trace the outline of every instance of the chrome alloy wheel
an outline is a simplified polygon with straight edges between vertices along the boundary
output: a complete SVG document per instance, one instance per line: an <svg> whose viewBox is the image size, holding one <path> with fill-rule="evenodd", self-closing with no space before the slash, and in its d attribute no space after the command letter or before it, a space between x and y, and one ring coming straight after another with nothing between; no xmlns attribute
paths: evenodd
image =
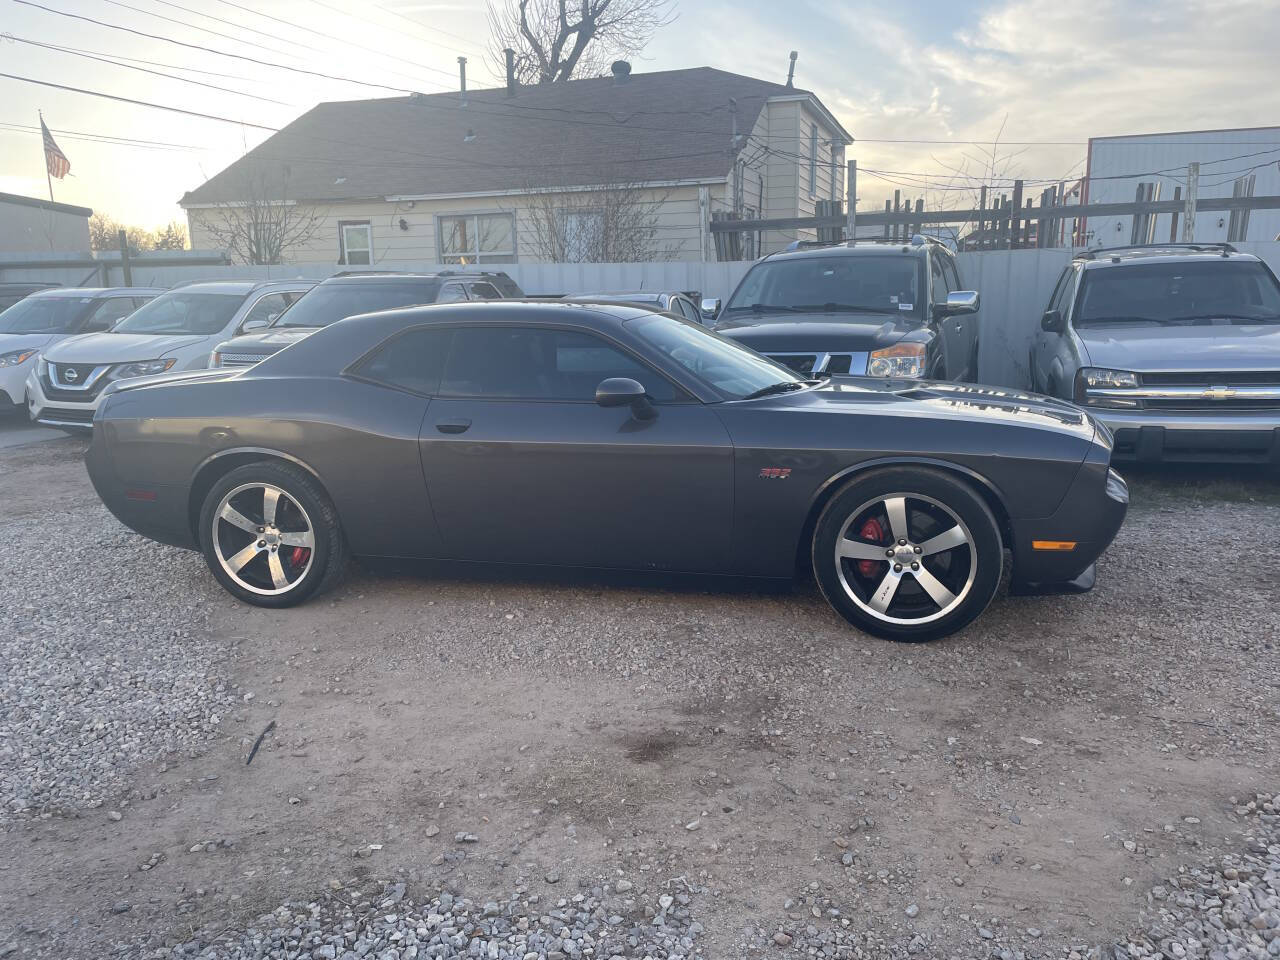
<svg viewBox="0 0 1280 960"><path fill-rule="evenodd" d="M871 499L851 513L844 523L836 540L835 561L839 581L850 599L867 614L887 623L914 626L938 620L957 608L967 597L975 580L978 558L973 536L956 513L936 499L918 494L894 493Z"/></svg>
<svg viewBox="0 0 1280 960"><path fill-rule="evenodd" d="M239 586L256 594L271 596L287 593L306 576L315 558L315 537L312 522L301 504L279 487L268 483L248 483L233 488L223 497L214 513L211 532L215 555L223 571Z"/></svg>

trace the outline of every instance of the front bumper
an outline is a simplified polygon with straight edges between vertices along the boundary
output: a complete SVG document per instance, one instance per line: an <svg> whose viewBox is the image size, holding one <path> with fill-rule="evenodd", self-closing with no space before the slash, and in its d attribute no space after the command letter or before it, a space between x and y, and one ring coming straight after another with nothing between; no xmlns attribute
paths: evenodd
<svg viewBox="0 0 1280 960"><path fill-rule="evenodd" d="M35 357L16 367L0 367L0 412L8 412L3 408L10 407L25 407L26 385L26 379L35 367L36 363Z"/></svg>
<svg viewBox="0 0 1280 960"><path fill-rule="evenodd" d="M1280 410L1267 410L1212 413L1176 413L1153 410L1124 410L1089 407L1089 412L1107 426L1115 437L1115 458L1143 462L1231 462L1280 463Z"/></svg>
<svg viewBox="0 0 1280 960"><path fill-rule="evenodd" d="M88 433L92 431L92 423L94 415L101 403L102 397L101 392L86 401L79 402L61 399L53 400L47 397L36 371L32 368L27 377L25 386L27 407L30 418L42 424L73 432Z"/></svg>

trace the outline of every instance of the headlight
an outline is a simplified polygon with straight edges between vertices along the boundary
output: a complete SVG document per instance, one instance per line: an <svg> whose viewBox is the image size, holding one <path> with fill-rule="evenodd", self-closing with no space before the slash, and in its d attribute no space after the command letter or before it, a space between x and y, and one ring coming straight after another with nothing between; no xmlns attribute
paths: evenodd
<svg viewBox="0 0 1280 960"><path fill-rule="evenodd" d="M1134 389L1139 385L1137 375L1133 372L1106 368L1084 367L1077 372L1074 384L1073 398L1076 403L1094 406L1121 407L1138 407L1138 400L1114 396L1096 396L1089 393L1095 390L1104 391Z"/></svg>
<svg viewBox="0 0 1280 960"><path fill-rule="evenodd" d="M7 367L15 367L24 363L38 352L33 349L27 349L0 354L0 368Z"/></svg>
<svg viewBox="0 0 1280 960"><path fill-rule="evenodd" d="M926 345L921 343L902 343L870 353L866 373L871 376L886 377L920 378L924 376L927 352Z"/></svg>
<svg viewBox="0 0 1280 960"><path fill-rule="evenodd" d="M49 365L46 359L42 356L38 359L37 366L37 375L42 378L48 379L48 369Z"/></svg>
<svg viewBox="0 0 1280 960"><path fill-rule="evenodd" d="M222 364L222 357L221 353L215 350L211 354L209 365L210 368L219 368Z"/></svg>
<svg viewBox="0 0 1280 960"><path fill-rule="evenodd" d="M162 373L170 369L176 363L176 358L158 359L122 364L113 369L111 373L111 379L115 380L137 378Z"/></svg>

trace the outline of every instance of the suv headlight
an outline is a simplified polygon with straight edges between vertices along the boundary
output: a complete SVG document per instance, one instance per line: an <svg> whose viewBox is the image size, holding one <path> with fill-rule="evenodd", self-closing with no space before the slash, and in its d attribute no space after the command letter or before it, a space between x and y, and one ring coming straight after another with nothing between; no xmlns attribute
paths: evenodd
<svg viewBox="0 0 1280 960"><path fill-rule="evenodd" d="M1108 391L1134 389L1139 386L1138 376L1133 372L1108 368L1082 367L1077 372L1074 384L1073 398L1076 403L1091 406L1114 407L1136 407L1140 404L1137 399L1111 395L1094 395L1090 391Z"/></svg>
<svg viewBox="0 0 1280 960"><path fill-rule="evenodd" d="M129 379L163 373L170 369L177 362L175 358L142 361L123 364L116 367L111 371L110 378L114 380Z"/></svg>
<svg viewBox="0 0 1280 960"><path fill-rule="evenodd" d="M24 363L38 352L34 349L24 349L26 350L13 351L6 353L0 355L0 368L7 367L15 367Z"/></svg>
<svg viewBox="0 0 1280 960"><path fill-rule="evenodd" d="M920 378L924 376L927 353L926 345L921 343L904 343L870 352L866 371L868 375L878 377L891 377Z"/></svg>

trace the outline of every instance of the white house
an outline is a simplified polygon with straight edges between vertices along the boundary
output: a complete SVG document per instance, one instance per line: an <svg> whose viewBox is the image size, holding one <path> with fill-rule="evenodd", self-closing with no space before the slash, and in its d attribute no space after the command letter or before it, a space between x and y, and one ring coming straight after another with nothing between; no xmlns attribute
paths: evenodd
<svg viewBox="0 0 1280 960"><path fill-rule="evenodd" d="M1198 198L1280 195L1280 126L1092 138L1089 142L1085 181L1086 203L1116 203L1137 201L1185 199L1188 164L1199 162ZM1154 216L1089 217L1083 231L1087 246L1176 241L1181 237L1180 213ZM1198 242L1215 241L1275 240L1280 234L1280 210L1200 212L1195 221L1194 238Z"/></svg>
<svg viewBox="0 0 1280 960"><path fill-rule="evenodd" d="M217 249L227 221L262 203L290 205L315 228L284 253L287 261L382 267L412 263L493 263L634 259L716 260L715 241L707 226L713 215L737 211L746 218L812 216L817 201L843 197L844 148L853 140L812 92L706 67L636 75L620 62L611 76L522 88L510 80L505 88L320 104L183 198L194 249ZM745 238L744 257L778 248L797 234ZM626 256L626 238L649 231L648 256Z"/></svg>

